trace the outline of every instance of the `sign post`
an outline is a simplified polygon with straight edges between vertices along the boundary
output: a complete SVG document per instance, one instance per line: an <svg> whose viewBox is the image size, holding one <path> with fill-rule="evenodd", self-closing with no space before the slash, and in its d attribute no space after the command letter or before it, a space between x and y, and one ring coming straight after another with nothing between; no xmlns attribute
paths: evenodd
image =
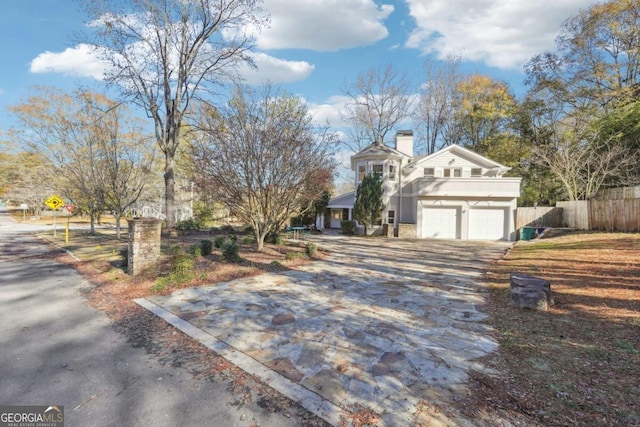
<svg viewBox="0 0 640 427"><path fill-rule="evenodd" d="M20 209L23 210L23 221L27 220L26 219L26 210L28 209L28 205L26 203L22 203L20 206Z"/></svg>
<svg viewBox="0 0 640 427"><path fill-rule="evenodd" d="M69 224L72 213L75 206L72 204L68 205L66 205L65 208L68 212L70 216L67 216L67 222L65 230L65 243L68 244L69 238Z"/></svg>
<svg viewBox="0 0 640 427"><path fill-rule="evenodd" d="M56 235L56 212L58 208L64 205L64 201L56 195L55 194L50 197L43 203L53 210L53 236L55 239Z"/></svg>

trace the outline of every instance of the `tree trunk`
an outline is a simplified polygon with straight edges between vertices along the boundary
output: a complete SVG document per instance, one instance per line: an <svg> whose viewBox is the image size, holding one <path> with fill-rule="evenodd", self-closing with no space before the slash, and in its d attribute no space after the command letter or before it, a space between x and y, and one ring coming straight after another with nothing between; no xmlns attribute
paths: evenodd
<svg viewBox="0 0 640 427"><path fill-rule="evenodd" d="M95 233L95 227L96 217L95 212L93 208L91 208L90 211L90 230L89 234L94 235Z"/></svg>
<svg viewBox="0 0 640 427"><path fill-rule="evenodd" d="M120 212L116 210L115 215L116 235L116 239L120 240L121 236L121 228L120 223L121 225L121 216L122 216Z"/></svg>
<svg viewBox="0 0 640 427"><path fill-rule="evenodd" d="M260 228L254 225L254 232L256 240L257 245L257 249L260 253L263 250L264 246L264 241L266 236L268 232L261 232Z"/></svg>
<svg viewBox="0 0 640 427"><path fill-rule="evenodd" d="M166 219L166 226L168 230L175 230L175 185L174 166L175 162L173 153L168 150L165 153L165 175L164 173L165 186Z"/></svg>

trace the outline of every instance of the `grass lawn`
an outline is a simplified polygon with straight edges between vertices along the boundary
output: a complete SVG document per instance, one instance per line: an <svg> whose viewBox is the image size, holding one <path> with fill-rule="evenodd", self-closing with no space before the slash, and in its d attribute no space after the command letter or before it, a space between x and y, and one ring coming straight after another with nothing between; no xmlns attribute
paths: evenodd
<svg viewBox="0 0 640 427"><path fill-rule="evenodd" d="M496 329L501 351L488 362L507 375L500 379L477 376L474 387L478 410L490 411L497 409L527 414L530 419L543 425L570 425L593 426L616 425L640 425L640 234L588 233L575 232L564 236L518 243L504 259L494 265L488 276L491 291L488 309L492 326ZM549 280L556 304L548 313L516 308L510 301L509 274L513 272L523 272Z"/></svg>

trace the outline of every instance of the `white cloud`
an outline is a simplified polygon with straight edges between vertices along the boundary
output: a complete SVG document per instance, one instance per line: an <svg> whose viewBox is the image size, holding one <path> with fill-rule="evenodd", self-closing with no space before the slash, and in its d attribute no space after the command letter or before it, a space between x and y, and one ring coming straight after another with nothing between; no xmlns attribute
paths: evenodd
<svg viewBox="0 0 640 427"><path fill-rule="evenodd" d="M78 46L66 49L62 52L52 52L46 51L38 55L30 64L30 71L33 73L42 73L55 72L73 76L86 77L91 77L99 80L103 78L105 69L104 63L91 51L91 47L85 44L79 44Z"/></svg>
<svg viewBox="0 0 640 427"><path fill-rule="evenodd" d="M277 58L261 53L254 53L252 57L258 69L257 70L246 65L241 66L239 72L248 84L262 84L269 82L276 84L279 83L288 83L305 79L312 73L315 67L311 64L305 61L290 61Z"/></svg>
<svg viewBox="0 0 640 427"><path fill-rule="evenodd" d="M508 69L520 68L535 55L554 48L554 40L563 21L588 5L582 0L547 0L529 1L507 0L406 0L410 8L410 14L415 19L417 27L410 36L407 42L407 47L420 48L425 54L436 53L441 60L450 54L460 55L464 60L480 61L492 66Z"/></svg>
<svg viewBox="0 0 640 427"><path fill-rule="evenodd" d="M334 96L329 98L326 102L321 104L311 103L309 105L309 111L313 116L315 121L319 123L324 123L329 122L332 126L336 127L340 125L342 121L340 114L344 109L345 105L349 98L344 96Z"/></svg>
<svg viewBox="0 0 640 427"><path fill-rule="evenodd" d="M388 31L383 22L394 10L393 6L386 4L378 6L374 0L299 0L295 2L288 0L265 0L264 7L271 15L271 25L256 36L257 47L261 49L274 49L299 48L320 51L333 51L346 48L371 45L388 36Z"/></svg>
<svg viewBox="0 0 640 427"><path fill-rule="evenodd" d="M322 125L329 123L332 128L341 128L345 126L345 124L340 115L344 111L346 103L351 99L345 96L338 95L328 98L326 102L320 104L316 103L308 103L309 112L313 117L315 122Z"/></svg>

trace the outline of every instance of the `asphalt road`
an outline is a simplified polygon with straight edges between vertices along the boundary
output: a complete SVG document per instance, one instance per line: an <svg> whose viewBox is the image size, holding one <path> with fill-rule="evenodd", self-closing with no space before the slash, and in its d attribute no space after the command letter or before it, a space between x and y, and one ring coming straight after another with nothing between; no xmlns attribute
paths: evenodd
<svg viewBox="0 0 640 427"><path fill-rule="evenodd" d="M82 296L82 290L90 286L76 271L47 257L51 249L30 235L35 227L17 225L0 209L0 358L0 405L63 405L65 410L65 426L297 426L305 424L293 414L289 416L273 413L253 402L236 405L237 397L230 392L228 382L196 378L185 368L167 366L143 348L134 348L124 335L116 332L105 314L87 305Z"/></svg>

